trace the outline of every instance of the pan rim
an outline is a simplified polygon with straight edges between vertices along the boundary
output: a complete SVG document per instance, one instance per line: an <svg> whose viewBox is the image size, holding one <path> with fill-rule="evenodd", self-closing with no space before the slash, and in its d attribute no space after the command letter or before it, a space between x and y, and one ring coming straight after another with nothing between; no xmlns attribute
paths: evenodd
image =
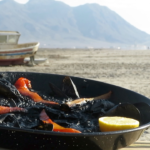
<svg viewBox="0 0 150 150"><path fill-rule="evenodd" d="M0 124L0 129L9 130L9 131L18 132L23 132L35 134L39 134L43 135L42 134L46 135L67 136L77 136L75 137L79 136L79 137L83 136L87 137L86 136L90 137L88 136L99 136L114 135L129 133L142 130L148 130L146 129L150 128L150 122L146 124L136 128L127 130L114 131L110 132L100 132L84 133L73 133L57 132L49 131L41 130L27 129L23 128L11 127L1 126Z"/></svg>

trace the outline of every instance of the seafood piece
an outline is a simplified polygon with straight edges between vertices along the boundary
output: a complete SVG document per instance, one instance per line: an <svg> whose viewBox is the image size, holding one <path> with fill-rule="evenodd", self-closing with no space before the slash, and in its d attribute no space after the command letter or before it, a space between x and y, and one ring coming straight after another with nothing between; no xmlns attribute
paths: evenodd
<svg viewBox="0 0 150 150"><path fill-rule="evenodd" d="M57 96L65 98L68 98L66 94L63 92L57 87L53 84L51 83L49 83L49 85L53 93Z"/></svg>
<svg viewBox="0 0 150 150"><path fill-rule="evenodd" d="M42 122L48 124L52 124L53 126L53 131L58 132L64 132L77 133L81 133L81 132L75 129L71 128L66 128L59 125L51 120L46 113L44 109L43 109L41 113L40 114L40 120L44 121Z"/></svg>
<svg viewBox="0 0 150 150"><path fill-rule="evenodd" d="M42 99L42 97L40 97L37 93L33 92L32 92L28 89L32 88L31 83L31 81L25 78L22 77L20 78L16 81L15 86L22 95L30 97L33 101L38 102L39 102L50 105L58 105L59 107L59 104L55 102Z"/></svg>
<svg viewBox="0 0 150 150"><path fill-rule="evenodd" d="M16 99L20 98L23 98L19 92L14 85L13 85L8 81L2 78L0 78L0 94L1 94L9 98L18 98Z"/></svg>
<svg viewBox="0 0 150 150"><path fill-rule="evenodd" d="M140 125L142 125L148 123L149 123L150 117L150 115L146 115L149 114L150 114L150 105L144 102L138 102L133 104L140 112L140 117L141 115L140 121Z"/></svg>
<svg viewBox="0 0 150 150"><path fill-rule="evenodd" d="M67 76L67 78L66 76L63 80L62 91L63 92L68 96L72 97L73 98L80 98L79 94L78 93L77 89L75 85L71 79L71 78Z"/></svg>
<svg viewBox="0 0 150 150"><path fill-rule="evenodd" d="M130 103L121 103L123 104L119 104L115 106L111 109L107 111L104 115L105 116L118 116L130 118L140 121L141 115L139 109L137 107Z"/></svg>
<svg viewBox="0 0 150 150"><path fill-rule="evenodd" d="M10 107L0 106L0 114L4 114L14 112L27 112L27 110L23 108L15 107Z"/></svg>
<svg viewBox="0 0 150 150"><path fill-rule="evenodd" d="M72 107L79 104L81 105L87 102L88 101L90 101L102 99L107 99L111 96L112 92L110 91L107 93L96 97L90 98L83 98L77 99L73 101L65 103L70 107Z"/></svg>

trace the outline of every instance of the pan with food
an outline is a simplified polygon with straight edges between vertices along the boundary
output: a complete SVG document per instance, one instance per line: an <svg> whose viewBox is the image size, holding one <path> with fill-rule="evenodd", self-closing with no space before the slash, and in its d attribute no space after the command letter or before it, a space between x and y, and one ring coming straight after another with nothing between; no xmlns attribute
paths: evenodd
<svg viewBox="0 0 150 150"><path fill-rule="evenodd" d="M84 149L91 150L91 149L98 150L113 150L124 147L131 144L137 140L143 132L145 130L150 127L150 115L144 115L150 113L149 110L150 100L142 95L126 89L112 85L92 80L75 77L68 77L61 75L51 74L16 72L0 72L0 107L5 108L13 108L15 111L3 111L0 115L0 147L4 148L13 149L58 149L73 150L77 149L84 150ZM139 127L123 130L105 132L101 132L99 125L99 117L118 116L132 118L139 121Z"/></svg>

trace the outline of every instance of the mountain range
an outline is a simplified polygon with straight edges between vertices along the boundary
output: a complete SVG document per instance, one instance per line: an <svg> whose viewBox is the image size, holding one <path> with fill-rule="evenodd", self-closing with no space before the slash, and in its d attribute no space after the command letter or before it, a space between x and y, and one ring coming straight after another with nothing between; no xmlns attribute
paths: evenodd
<svg viewBox="0 0 150 150"><path fill-rule="evenodd" d="M19 42L32 42L37 41L41 43L41 47L56 47L60 48L81 47L110 47L130 45L139 45L150 44L150 35L140 30L133 26L122 18L115 12L104 6L101 6L95 3L82 5L75 7L71 7L62 2L53 0L31 0L25 4L21 4L16 2L12 0L4 0L0 2L0 30L9 30L18 31L22 34Z"/></svg>

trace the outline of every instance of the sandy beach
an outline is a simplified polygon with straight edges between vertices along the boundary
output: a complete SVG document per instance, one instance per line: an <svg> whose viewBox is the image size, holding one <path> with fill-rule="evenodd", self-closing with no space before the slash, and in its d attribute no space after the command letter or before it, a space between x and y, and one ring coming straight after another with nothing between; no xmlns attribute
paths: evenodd
<svg viewBox="0 0 150 150"><path fill-rule="evenodd" d="M83 77L108 83L120 86L137 92L150 98L150 50L107 50L95 49L97 50L92 49L88 50L82 49L40 49L37 53L36 58L47 58L47 62L37 65L33 66L23 65L14 66L0 67L1 72L5 71L32 72L37 72L57 74L61 74L71 76ZM150 129L145 131L139 140L150 141Z"/></svg>

